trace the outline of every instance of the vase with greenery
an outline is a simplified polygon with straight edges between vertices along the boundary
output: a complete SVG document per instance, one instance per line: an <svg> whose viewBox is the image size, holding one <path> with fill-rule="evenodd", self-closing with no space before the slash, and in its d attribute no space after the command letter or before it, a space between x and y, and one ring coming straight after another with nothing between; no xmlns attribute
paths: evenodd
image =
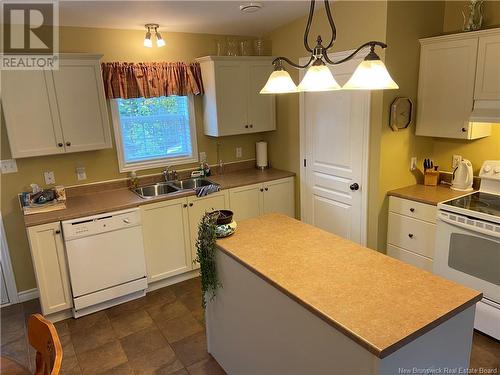
<svg viewBox="0 0 500 375"><path fill-rule="evenodd" d="M197 256L195 261L200 264L200 269L202 296L202 304L203 308L206 308L207 300L211 301L215 298L217 288L222 286L218 279L216 264L216 232L217 214L211 213L206 213L202 218L199 224L198 238L196 242Z"/></svg>

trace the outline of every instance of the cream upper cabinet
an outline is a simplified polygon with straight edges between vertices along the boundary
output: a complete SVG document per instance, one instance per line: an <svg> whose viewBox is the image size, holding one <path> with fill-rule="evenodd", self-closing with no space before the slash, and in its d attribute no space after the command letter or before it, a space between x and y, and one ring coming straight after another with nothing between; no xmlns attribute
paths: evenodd
<svg viewBox="0 0 500 375"><path fill-rule="evenodd" d="M294 177L280 179L263 183L233 188L229 190L229 204L230 208L234 213L235 220L242 220L273 212L280 213L293 217L295 216L294 189Z"/></svg>
<svg viewBox="0 0 500 375"><path fill-rule="evenodd" d="M148 282L154 282L182 273L186 272L192 269L192 263L190 245L190 237L187 198L180 198L141 206L142 224L145 255L148 279Z"/></svg>
<svg viewBox="0 0 500 375"><path fill-rule="evenodd" d="M486 106L484 100L500 100L500 75L498 67L500 63L500 29L487 30L428 38L420 40L421 46L416 125L416 135L438 137L462 139L475 139L491 135L491 124L484 122L475 122L470 120L472 111Z"/></svg>
<svg viewBox="0 0 500 375"><path fill-rule="evenodd" d="M19 158L37 155L47 155L64 153L62 130L59 121L58 110L54 95L48 95L48 91L53 92L52 74L47 71L38 70L28 71L16 71L2 71L1 78L2 103L11 151L14 158Z"/></svg>
<svg viewBox="0 0 500 375"><path fill-rule="evenodd" d="M50 71L2 71L2 101L9 141L13 159L17 158L102 149L111 147L111 141L108 112L104 92L100 64L100 55L68 54L61 54L59 70Z"/></svg>
<svg viewBox="0 0 500 375"><path fill-rule="evenodd" d="M32 256L33 263L38 286L39 296L43 314L45 315L68 309L72 307L72 301L65 252L60 223L57 222L53 223L30 227L27 230Z"/></svg>
<svg viewBox="0 0 500 375"><path fill-rule="evenodd" d="M276 130L275 115L275 100L273 95L262 95L258 93L266 82L272 70L272 57L216 57L211 56L196 59L200 63L205 91L203 98L204 104L204 134L216 137Z"/></svg>
<svg viewBox="0 0 500 375"><path fill-rule="evenodd" d="M227 208L229 204L227 190L226 190L210 194L204 197L199 198L194 196L188 198L189 225L190 231L191 250L193 262L196 258L196 241L198 237L198 227L201 219L206 212ZM199 268L199 263L193 263L193 268Z"/></svg>
<svg viewBox="0 0 500 375"><path fill-rule="evenodd" d="M474 99L493 100L500 100L500 31L498 34L479 37L477 64L477 68Z"/></svg>

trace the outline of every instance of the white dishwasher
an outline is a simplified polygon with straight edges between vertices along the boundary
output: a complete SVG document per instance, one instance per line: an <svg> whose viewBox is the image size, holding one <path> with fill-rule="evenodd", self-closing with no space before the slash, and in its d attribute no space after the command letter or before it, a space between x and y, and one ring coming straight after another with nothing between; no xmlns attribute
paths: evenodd
<svg viewBox="0 0 500 375"><path fill-rule="evenodd" d="M66 221L62 222L65 243L74 304L73 313L75 318L97 311L143 296L147 287L147 282L142 233L141 220L139 209L133 209L120 211Z"/></svg>

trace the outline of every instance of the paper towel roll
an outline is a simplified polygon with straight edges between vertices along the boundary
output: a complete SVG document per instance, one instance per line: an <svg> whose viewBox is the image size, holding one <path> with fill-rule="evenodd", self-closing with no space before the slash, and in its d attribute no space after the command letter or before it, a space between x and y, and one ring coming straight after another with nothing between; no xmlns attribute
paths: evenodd
<svg viewBox="0 0 500 375"><path fill-rule="evenodd" d="M267 146L267 142L261 141L256 143L256 164L258 168L266 168L268 165Z"/></svg>

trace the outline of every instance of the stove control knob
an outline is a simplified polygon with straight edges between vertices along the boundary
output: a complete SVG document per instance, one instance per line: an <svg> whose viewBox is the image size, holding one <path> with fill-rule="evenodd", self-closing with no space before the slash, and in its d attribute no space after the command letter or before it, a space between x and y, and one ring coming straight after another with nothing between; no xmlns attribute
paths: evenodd
<svg viewBox="0 0 500 375"><path fill-rule="evenodd" d="M489 165L485 165L487 166L484 166L483 170L485 173L489 173L491 170L491 166Z"/></svg>
<svg viewBox="0 0 500 375"><path fill-rule="evenodd" d="M493 169L494 174L499 174L500 172L500 167L498 166Z"/></svg>

